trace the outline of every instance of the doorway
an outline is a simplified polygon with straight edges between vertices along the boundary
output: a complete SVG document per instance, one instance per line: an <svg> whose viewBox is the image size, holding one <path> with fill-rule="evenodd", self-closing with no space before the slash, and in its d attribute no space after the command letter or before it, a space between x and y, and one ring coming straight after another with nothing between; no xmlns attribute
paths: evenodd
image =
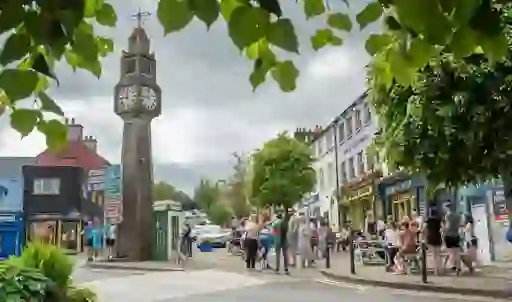
<svg viewBox="0 0 512 302"><path fill-rule="evenodd" d="M413 201L410 195L410 194L405 193L407 194L397 194L392 197L392 214L395 221L401 221L404 216L409 215L413 212L412 211L415 207L412 205Z"/></svg>

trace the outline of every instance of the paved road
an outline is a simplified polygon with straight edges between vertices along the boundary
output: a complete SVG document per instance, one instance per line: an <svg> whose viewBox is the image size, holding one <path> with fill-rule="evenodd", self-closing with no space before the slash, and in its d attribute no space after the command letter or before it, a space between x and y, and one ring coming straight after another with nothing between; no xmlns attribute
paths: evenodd
<svg viewBox="0 0 512 302"><path fill-rule="evenodd" d="M454 295L439 295L428 293L410 292L360 286L341 283L321 278L307 278L291 277L269 273L245 273L229 272L216 269L179 272L154 272L148 273L124 271L87 271L87 269L78 269L74 280L98 292L99 302L237 302L241 301L254 302L268 301L291 302L338 302L342 300L360 302L372 302L377 300L381 302L428 302L433 298L441 302L457 302L468 301L483 302L484 298L465 297Z"/></svg>

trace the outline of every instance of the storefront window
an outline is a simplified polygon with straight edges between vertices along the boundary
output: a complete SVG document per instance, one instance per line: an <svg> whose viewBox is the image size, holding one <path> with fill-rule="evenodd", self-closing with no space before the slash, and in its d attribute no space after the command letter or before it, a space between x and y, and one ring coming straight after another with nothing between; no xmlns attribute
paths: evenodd
<svg viewBox="0 0 512 302"><path fill-rule="evenodd" d="M60 246L65 249L71 250L75 250L77 249L78 239L78 222L62 222L61 227Z"/></svg>
<svg viewBox="0 0 512 302"><path fill-rule="evenodd" d="M41 242L54 245L58 242L56 241L57 237L57 221L34 221L29 224L27 235L27 240L31 242Z"/></svg>

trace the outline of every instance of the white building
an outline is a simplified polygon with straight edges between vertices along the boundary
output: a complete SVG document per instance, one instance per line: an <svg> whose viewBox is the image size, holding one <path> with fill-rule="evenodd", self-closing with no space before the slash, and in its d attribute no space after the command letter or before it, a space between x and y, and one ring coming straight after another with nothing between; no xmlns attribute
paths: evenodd
<svg viewBox="0 0 512 302"><path fill-rule="evenodd" d="M367 211L373 209L372 200L369 205L364 202L351 204L352 199L356 200L358 196L370 200L369 196L373 196L375 192L375 186L372 182L372 188L363 194L358 194L357 190L365 187L358 188L357 183L362 183L380 167L378 156L370 154L369 149L374 137L377 128L370 104L365 99L367 94L363 94L338 116L324 129L316 128L312 133L314 138L309 142L318 160L314 163L314 168L317 173L317 191L319 195L318 206L322 215L328 215L332 225L336 228L345 221L350 220L354 223L359 224ZM352 187L357 187L353 195L344 189ZM340 198L336 198L337 193Z"/></svg>

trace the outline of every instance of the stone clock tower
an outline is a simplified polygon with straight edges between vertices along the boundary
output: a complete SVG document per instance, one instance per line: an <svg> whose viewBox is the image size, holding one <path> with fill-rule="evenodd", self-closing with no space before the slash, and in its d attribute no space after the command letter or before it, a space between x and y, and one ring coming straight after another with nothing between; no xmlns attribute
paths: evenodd
<svg viewBox="0 0 512 302"><path fill-rule="evenodd" d="M151 256L152 200L153 171L151 145L151 120L161 114L161 90L156 81L156 66L155 55L150 52L150 41L141 23L141 18L150 14L139 12L136 16L138 22L129 39L128 51L122 51L120 79L115 87L114 102L114 112L122 118L124 123L122 149L122 190L123 220L118 228L118 243L117 248L119 256L135 261L142 261L149 260Z"/></svg>

